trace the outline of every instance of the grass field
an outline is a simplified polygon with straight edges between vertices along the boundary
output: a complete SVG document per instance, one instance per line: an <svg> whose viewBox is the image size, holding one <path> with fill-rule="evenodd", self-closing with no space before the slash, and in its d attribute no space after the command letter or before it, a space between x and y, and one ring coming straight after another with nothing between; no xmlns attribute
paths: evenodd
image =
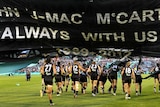
<svg viewBox="0 0 160 107"><path fill-rule="evenodd" d="M113 96L113 95L107 93L107 90L110 84L107 80L107 82L105 86L105 94L99 94L95 97L94 98L91 94L91 87L89 83L87 90L86 89L87 93L84 95L79 92L78 98L74 99L73 94L70 89L68 92L66 92L62 93L60 97L57 97L55 93L53 95L53 100L55 104L54 106L57 107L153 107L159 107L160 105L160 93L153 93L153 78L148 79L144 80L142 86L143 86L142 95L138 96L135 95L134 86L132 83L132 89L131 100L125 100L124 98L124 94L122 94L121 81L119 78L118 83L117 96ZM40 75L33 75L30 82L25 81L25 76L20 75L22 76L0 76L0 107L48 107L49 103L47 95L46 95L42 97L39 96L39 91L41 88L41 79ZM56 87L54 83L54 91Z"/></svg>

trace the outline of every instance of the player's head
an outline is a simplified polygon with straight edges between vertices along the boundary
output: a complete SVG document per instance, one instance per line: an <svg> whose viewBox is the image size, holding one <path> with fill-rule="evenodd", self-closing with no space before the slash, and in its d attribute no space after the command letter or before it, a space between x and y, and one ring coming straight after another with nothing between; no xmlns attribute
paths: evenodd
<svg viewBox="0 0 160 107"><path fill-rule="evenodd" d="M69 62L68 65L69 67L71 64L71 62Z"/></svg>
<svg viewBox="0 0 160 107"><path fill-rule="evenodd" d="M126 66L129 67L131 62L130 61L129 59L127 62L126 60Z"/></svg>
<svg viewBox="0 0 160 107"><path fill-rule="evenodd" d="M57 65L60 66L60 62L58 60Z"/></svg>
<svg viewBox="0 0 160 107"><path fill-rule="evenodd" d="M94 61L92 61L92 64L96 64L96 62Z"/></svg>
<svg viewBox="0 0 160 107"><path fill-rule="evenodd" d="M78 60L77 56L76 58L75 56L73 59L74 62L77 62Z"/></svg>
<svg viewBox="0 0 160 107"><path fill-rule="evenodd" d="M141 67L142 66L138 65L138 69L141 69Z"/></svg>
<svg viewBox="0 0 160 107"><path fill-rule="evenodd" d="M46 63L50 63L51 61L51 57L48 55L46 59Z"/></svg>
<svg viewBox="0 0 160 107"><path fill-rule="evenodd" d="M85 62L83 65L84 66L86 66Z"/></svg>

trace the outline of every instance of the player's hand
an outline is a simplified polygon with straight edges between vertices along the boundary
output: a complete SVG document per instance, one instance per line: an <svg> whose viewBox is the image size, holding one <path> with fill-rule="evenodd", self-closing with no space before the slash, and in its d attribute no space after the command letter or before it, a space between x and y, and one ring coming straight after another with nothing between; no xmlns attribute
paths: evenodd
<svg viewBox="0 0 160 107"><path fill-rule="evenodd" d="M86 73L88 70L88 68L85 68Z"/></svg>

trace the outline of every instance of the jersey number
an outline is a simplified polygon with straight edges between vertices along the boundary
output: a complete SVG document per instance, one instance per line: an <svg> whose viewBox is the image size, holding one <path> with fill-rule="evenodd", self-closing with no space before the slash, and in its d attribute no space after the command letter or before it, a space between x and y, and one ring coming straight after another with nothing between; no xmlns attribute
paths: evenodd
<svg viewBox="0 0 160 107"><path fill-rule="evenodd" d="M52 65L51 64L47 64L46 66L45 64L45 71L46 75L51 75L51 71Z"/></svg>
<svg viewBox="0 0 160 107"><path fill-rule="evenodd" d="M56 68L56 73L57 75L60 74L60 67L58 65Z"/></svg>
<svg viewBox="0 0 160 107"><path fill-rule="evenodd" d="M92 72L96 72L97 68L97 66L96 65L92 65L91 68Z"/></svg>
<svg viewBox="0 0 160 107"><path fill-rule="evenodd" d="M74 74L78 74L78 73L79 69L78 71L78 67L79 66L75 65L73 67L73 72Z"/></svg>
<svg viewBox="0 0 160 107"><path fill-rule="evenodd" d="M126 74L126 76L131 76L131 69L130 68L126 68L125 72Z"/></svg>

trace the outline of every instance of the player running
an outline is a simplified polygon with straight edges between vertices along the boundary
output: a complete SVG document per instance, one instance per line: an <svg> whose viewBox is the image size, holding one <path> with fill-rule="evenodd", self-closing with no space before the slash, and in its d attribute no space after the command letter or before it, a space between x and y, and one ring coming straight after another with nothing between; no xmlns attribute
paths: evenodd
<svg viewBox="0 0 160 107"><path fill-rule="evenodd" d="M88 76L87 72L81 71L80 72L80 81L81 87L81 91L84 95L86 93L87 83L87 76ZM86 64L83 64L83 66L86 70L87 67Z"/></svg>
<svg viewBox="0 0 160 107"><path fill-rule="evenodd" d="M80 64L78 61L78 58L74 57L76 58L73 58L73 62L74 60L73 65L71 65L69 69L69 73L72 74L71 78L73 83L71 84L73 85L74 97L75 99L78 95L79 85L80 74L80 70L85 71L86 71Z"/></svg>
<svg viewBox="0 0 160 107"><path fill-rule="evenodd" d="M118 66L117 64L112 64L108 72L109 72L109 78L110 78L113 91L113 95L116 96L117 84L117 72L119 71ZM110 89L109 91L111 91Z"/></svg>
<svg viewBox="0 0 160 107"><path fill-rule="evenodd" d="M57 62L57 64L53 66L54 71L55 73L55 77L57 88L57 96L60 96L60 92L61 94L63 84L62 83L62 75L64 74L64 70L61 65L60 62Z"/></svg>
<svg viewBox="0 0 160 107"><path fill-rule="evenodd" d="M46 86L46 90L44 91L48 94L48 98L51 106L54 105L53 100L52 102L52 97L53 83L53 74L54 76L53 68L53 64L51 62L51 58L48 56L45 62L45 63L41 68L41 74L42 74L44 78L44 82Z"/></svg>
<svg viewBox="0 0 160 107"><path fill-rule="evenodd" d="M102 71L102 72L98 81L99 81L99 85L101 89L101 93L105 94L104 93L104 88L106 87L104 87L107 80L108 71L106 70L105 66L103 66Z"/></svg>
<svg viewBox="0 0 160 107"><path fill-rule="evenodd" d="M150 71L154 74L155 72L156 74L154 76L154 93L156 93L156 87L159 86L159 93L160 91L160 73L156 73L157 72L159 72L160 70L160 63L155 64L157 65Z"/></svg>
<svg viewBox="0 0 160 107"><path fill-rule="evenodd" d="M124 83L124 87L125 93L125 99L131 99L131 94L130 96L131 92L131 88L130 90L131 84L131 80L133 77L133 84L135 81L135 76L134 72L130 67L130 61L126 62L125 68L124 66L121 73Z"/></svg>
<svg viewBox="0 0 160 107"><path fill-rule="evenodd" d="M137 96L141 94L142 88L142 76L141 75L143 72L140 66L138 66L134 68L135 76L135 86L136 94Z"/></svg>
<svg viewBox="0 0 160 107"><path fill-rule="evenodd" d="M65 90L67 93L69 85L70 81L69 68L70 70L71 63L69 61L68 65L66 65L64 69L65 69L65 84L66 88Z"/></svg>
<svg viewBox="0 0 160 107"><path fill-rule="evenodd" d="M92 90L92 96L96 96L97 90L97 84L99 77L101 74L101 68L98 64L97 66L95 61L94 60L90 66L89 65L88 72L91 72L90 76L91 76Z"/></svg>
<svg viewBox="0 0 160 107"><path fill-rule="evenodd" d="M64 72L62 76L62 86L65 87L66 75L66 68L64 64L62 66Z"/></svg>

